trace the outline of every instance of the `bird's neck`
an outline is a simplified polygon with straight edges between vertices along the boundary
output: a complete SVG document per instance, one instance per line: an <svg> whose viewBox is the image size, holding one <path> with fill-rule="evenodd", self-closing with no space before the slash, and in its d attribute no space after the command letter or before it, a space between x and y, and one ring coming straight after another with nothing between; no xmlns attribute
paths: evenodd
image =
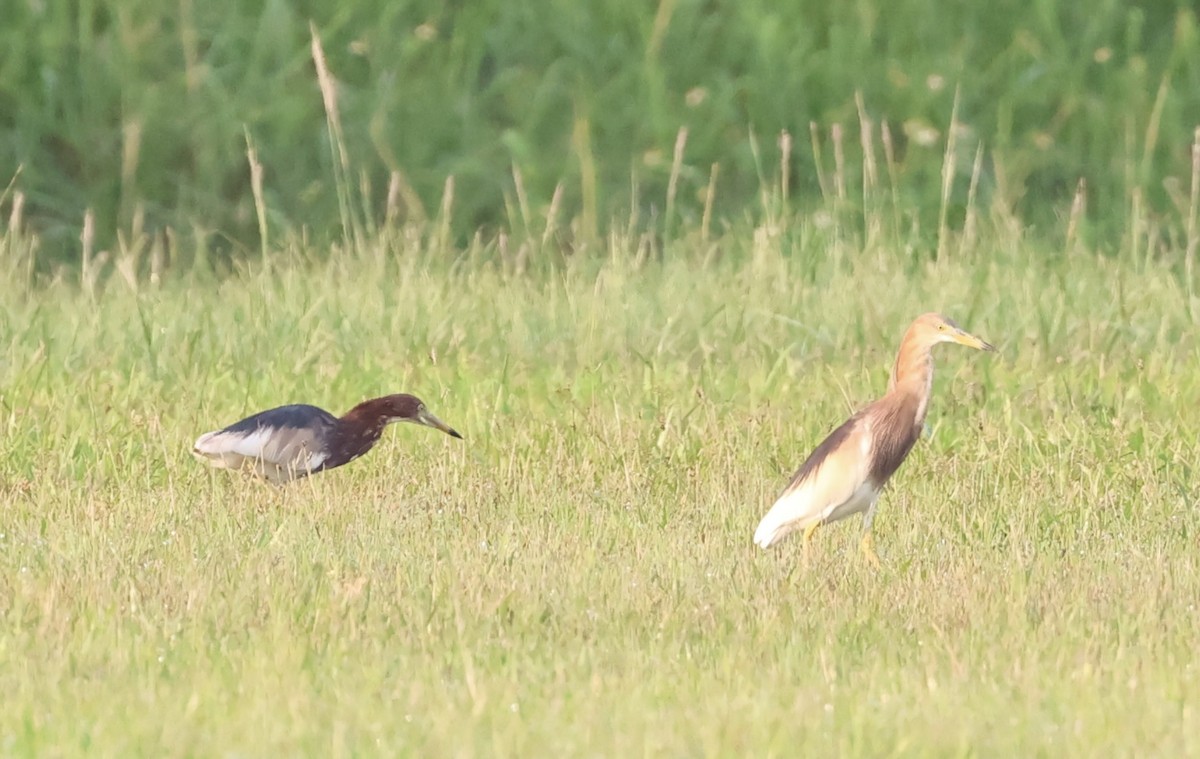
<svg viewBox="0 0 1200 759"><path fill-rule="evenodd" d="M334 435L336 439L334 460L326 466L330 468L346 463L361 456L371 449L379 440L388 422L387 417L356 407L339 419Z"/></svg>
<svg viewBox="0 0 1200 759"><path fill-rule="evenodd" d="M903 343L894 365L888 387L888 395L894 394L911 397L915 402L914 408L915 412L914 425L918 427L923 425L932 388L933 374L932 350L927 346L915 346Z"/></svg>

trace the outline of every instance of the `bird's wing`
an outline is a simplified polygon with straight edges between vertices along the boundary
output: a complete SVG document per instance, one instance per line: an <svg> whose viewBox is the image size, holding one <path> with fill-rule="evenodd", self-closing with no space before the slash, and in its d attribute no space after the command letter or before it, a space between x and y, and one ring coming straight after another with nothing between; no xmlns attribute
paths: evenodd
<svg viewBox="0 0 1200 759"><path fill-rule="evenodd" d="M756 544L765 548L777 542L791 532L827 518L841 507L870 497L873 490L868 481L870 468L871 438L868 418L859 412L833 432L812 452L758 526L753 540Z"/></svg>
<svg viewBox="0 0 1200 759"><path fill-rule="evenodd" d="M328 432L336 422L336 418L319 408L306 406L287 406L259 413L224 429L204 434L194 444L194 452L209 459L218 467L237 469L255 462L298 472L310 472L319 468L329 456L323 444Z"/></svg>
<svg viewBox="0 0 1200 759"><path fill-rule="evenodd" d="M275 428L263 426L253 431L243 432L224 430L207 433L197 440L194 447L196 451L210 458L224 460L229 468L236 468L242 463L240 459L264 462L279 467L311 471L319 468L328 455L319 448L313 429L306 428Z"/></svg>

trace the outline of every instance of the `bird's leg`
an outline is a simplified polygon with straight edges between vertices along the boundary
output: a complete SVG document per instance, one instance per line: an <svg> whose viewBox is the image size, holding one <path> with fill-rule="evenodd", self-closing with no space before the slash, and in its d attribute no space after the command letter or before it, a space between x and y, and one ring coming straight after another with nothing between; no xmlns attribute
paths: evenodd
<svg viewBox="0 0 1200 759"><path fill-rule="evenodd" d="M865 559L876 569L880 569L880 561L874 549L874 544L872 528L873 520L875 514L876 502L872 502L864 517L863 524L863 534L860 543L860 549Z"/></svg>
<svg viewBox="0 0 1200 759"><path fill-rule="evenodd" d="M821 521L815 521L806 527L803 536L802 544L803 546L803 564L806 571L810 565L811 545L811 541L814 534L820 525Z"/></svg>

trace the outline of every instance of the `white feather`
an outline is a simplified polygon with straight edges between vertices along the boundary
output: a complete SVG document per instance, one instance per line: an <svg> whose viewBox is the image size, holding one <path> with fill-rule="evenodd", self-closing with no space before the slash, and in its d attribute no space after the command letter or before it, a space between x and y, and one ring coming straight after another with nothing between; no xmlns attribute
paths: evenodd
<svg viewBox="0 0 1200 759"><path fill-rule="evenodd" d="M800 521L807 510L804 501L808 494L803 487L787 493L780 497L760 522L754 534L754 544L766 549L800 526Z"/></svg>
<svg viewBox="0 0 1200 759"><path fill-rule="evenodd" d="M785 491L777 500L758 525L754 535L754 543L763 548L770 547L791 533L815 523L828 523L868 510L878 496L878 490L868 481L871 441L869 420L864 420L863 425L851 433L853 437L831 452L815 471L811 472L806 479Z"/></svg>
<svg viewBox="0 0 1200 759"><path fill-rule="evenodd" d="M277 428L261 427L251 432L243 433L233 433L221 430L207 433L196 440L193 451L197 456L205 459L214 467L234 470L248 468L269 480L279 482L291 480L294 474L300 472L309 473L319 468L327 458L327 453L310 451L307 445L297 446L286 441L281 444Z"/></svg>
<svg viewBox="0 0 1200 759"><path fill-rule="evenodd" d="M231 454L248 458L261 458L265 447L270 441L274 428L261 427L250 433L233 433L222 431L209 432L199 438L194 446L197 451L212 456L223 456Z"/></svg>
<svg viewBox="0 0 1200 759"><path fill-rule="evenodd" d="M863 482L850 493L849 497L841 501L831 502L826 499L817 500L818 490L807 483L781 496L759 523L754 536L754 543L765 549L775 544L794 531L802 529L815 522L826 523L838 521L858 513L866 512L878 496L878 491L868 482Z"/></svg>

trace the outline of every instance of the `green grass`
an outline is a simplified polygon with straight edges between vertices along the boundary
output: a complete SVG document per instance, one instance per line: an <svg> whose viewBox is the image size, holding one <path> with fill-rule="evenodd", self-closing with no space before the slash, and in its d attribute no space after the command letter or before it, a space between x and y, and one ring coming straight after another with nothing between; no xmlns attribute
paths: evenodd
<svg viewBox="0 0 1200 759"><path fill-rule="evenodd" d="M166 268L157 282L105 272L90 291L67 274L31 286L6 278L0 304L0 752L7 755L850 756L1179 756L1200 754L1197 475L1200 392L1200 305L1178 266L1182 251L1105 256L1006 224L987 225L974 244L930 262L890 234L865 243L813 216L732 228L702 247L691 228L647 258L636 239L614 235L600 255L544 257L533 247L448 249L433 230L386 228L357 248L320 256L298 244L216 278L205 269ZM856 522L819 532L811 571L801 570L796 540L764 553L749 542L756 523L806 452L853 408L881 393L900 333L915 314L938 308L1000 347L998 355L941 347L928 433L885 494L875 528L884 568L876 573L858 558ZM281 491L207 468L188 454L196 435L276 403L305 401L342 411L366 396L413 391L467 440L400 425L366 458ZM4 255L17 259L28 240L9 230Z"/></svg>
<svg viewBox="0 0 1200 759"><path fill-rule="evenodd" d="M0 755L1200 756L1200 539L1198 474L1200 149L1188 117L1198 93L1196 14L1185 2L1062 9L1050 1L947 9L929 0L835 6L564 4L542 12L491 1L463 9L357 3L310 9L325 55L311 53L309 17L283 3L157 6L99 1L78 7L22 3L0 34L0 165L21 166L0 203ZM882 392L900 333L915 315L936 308L997 345L998 355L941 347L927 434L893 481L875 525L882 570L860 561L853 521L818 532L812 569L801 569L798 540L763 553L749 541L757 522L806 453L849 412ZM340 412L367 396L413 391L467 440L400 425L365 459L282 490L209 469L188 454L196 435L280 402L310 402Z"/></svg>

